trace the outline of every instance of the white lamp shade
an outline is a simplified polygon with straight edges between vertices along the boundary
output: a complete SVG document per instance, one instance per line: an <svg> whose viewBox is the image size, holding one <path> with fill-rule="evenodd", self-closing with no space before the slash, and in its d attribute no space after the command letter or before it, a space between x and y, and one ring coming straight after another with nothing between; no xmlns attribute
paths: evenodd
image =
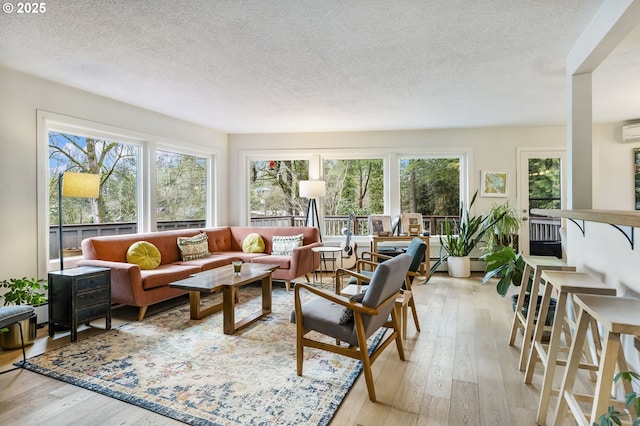
<svg viewBox="0 0 640 426"><path fill-rule="evenodd" d="M304 180L299 182L299 196L311 199L314 198L324 197L326 193L326 185L325 181L317 180L318 181Z"/></svg>
<svg viewBox="0 0 640 426"><path fill-rule="evenodd" d="M99 198L100 180L100 176L97 174L67 172L63 174L62 189L62 195L66 197L91 198Z"/></svg>

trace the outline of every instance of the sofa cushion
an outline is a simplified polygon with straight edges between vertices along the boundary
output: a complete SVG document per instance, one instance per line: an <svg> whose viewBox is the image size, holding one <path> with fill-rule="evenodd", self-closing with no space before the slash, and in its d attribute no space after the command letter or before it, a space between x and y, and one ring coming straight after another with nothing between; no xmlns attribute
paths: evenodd
<svg viewBox="0 0 640 426"><path fill-rule="evenodd" d="M243 241L242 250L246 253L263 253L265 249L265 245L264 241L261 236L257 233L252 233L248 235Z"/></svg>
<svg viewBox="0 0 640 426"><path fill-rule="evenodd" d="M288 256L265 255L263 256L255 257L251 259L251 263L268 264L273 264L278 265L279 269L276 271L282 270L286 270L290 269L291 265L291 258L292 257Z"/></svg>
<svg viewBox="0 0 640 426"><path fill-rule="evenodd" d="M127 262L135 264L144 270L149 270L157 268L161 262L161 254L157 247L151 243L146 241L139 241L132 244L127 251L126 256Z"/></svg>
<svg viewBox="0 0 640 426"><path fill-rule="evenodd" d="M207 234L204 232L192 237L178 237L177 242L181 255L183 261L185 261L207 257L211 254L208 249L208 239Z"/></svg>
<svg viewBox="0 0 640 426"><path fill-rule="evenodd" d="M297 234L299 235L287 236L273 236L272 241L272 249L271 254L278 256L291 256L293 250L298 247L302 247L303 238L303 234Z"/></svg>

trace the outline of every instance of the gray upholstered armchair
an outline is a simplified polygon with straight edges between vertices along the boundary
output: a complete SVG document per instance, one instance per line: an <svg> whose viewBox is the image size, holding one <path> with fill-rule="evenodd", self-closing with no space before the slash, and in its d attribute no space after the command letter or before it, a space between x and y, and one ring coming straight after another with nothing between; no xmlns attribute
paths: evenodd
<svg viewBox="0 0 640 426"><path fill-rule="evenodd" d="M398 302L403 307L402 318L402 329L403 337L406 337L406 306L408 305L411 309L414 322L417 332L421 331L415 303L412 293L411 285L415 277L419 276L418 272L420 265L424 259L426 252L426 244L421 238L413 238L410 243L405 253L411 256L412 260L404 282L402 288L402 295ZM385 262L392 258L391 256L372 252L363 252L363 259L357 260L355 273L343 270L339 271L342 274L350 275L348 282L349 285L366 285L373 272L381 262ZM336 286L336 292L341 293L340 289ZM336 283L340 282L336 278Z"/></svg>
<svg viewBox="0 0 640 426"><path fill-rule="evenodd" d="M411 262L411 256L402 254L378 266L372 275L366 292L349 298L302 283L295 284L295 308L291 315L291 321L296 323L296 339L297 375L302 375L304 355L303 350L305 346L325 350L361 360L370 400L376 402L374 383L370 365L388 345L395 341L400 358L404 360L402 341L399 331L399 319L394 305ZM366 340L383 326L393 331L369 354ZM337 339L335 344L314 340L305 335L312 330ZM317 296L302 304L301 299L301 291L308 291ZM344 346L339 342L344 342L349 346ZM360 301L352 300L357 297Z"/></svg>

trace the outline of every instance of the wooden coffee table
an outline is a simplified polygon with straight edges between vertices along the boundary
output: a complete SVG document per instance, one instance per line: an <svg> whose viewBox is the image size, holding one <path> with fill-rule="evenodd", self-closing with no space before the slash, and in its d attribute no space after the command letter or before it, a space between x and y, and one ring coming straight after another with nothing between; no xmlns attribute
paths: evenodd
<svg viewBox="0 0 640 426"><path fill-rule="evenodd" d="M207 271L195 274L188 278L169 284L170 287L177 288L189 291L190 307L190 317L195 320L199 320L219 311L223 310L223 330L225 334L231 335L244 328L261 318L271 313L272 303L272 284L271 273L279 266L268 264L257 264L245 263L239 276L234 275L232 265L227 265ZM262 309L237 322L235 320L236 288L261 280L262 286ZM201 308L200 293L213 293L221 289L223 293L223 302L207 308Z"/></svg>

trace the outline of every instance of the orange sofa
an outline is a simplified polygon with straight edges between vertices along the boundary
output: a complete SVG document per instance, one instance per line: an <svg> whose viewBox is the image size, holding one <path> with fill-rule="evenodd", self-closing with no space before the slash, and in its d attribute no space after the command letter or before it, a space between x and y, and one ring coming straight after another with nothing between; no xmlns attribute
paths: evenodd
<svg viewBox="0 0 640 426"><path fill-rule="evenodd" d="M276 264L280 267L272 273L273 280L283 280L286 287L290 291L290 280L305 275L309 281L308 274L317 269L320 263L320 255L312 251L313 247L321 246L318 229L310 227L252 227L230 226L204 229L189 229L125 235L92 237L82 241L83 260L79 261L79 266L97 266L111 268L111 302L139 307L138 320L142 320L149 306L187 293L186 291L168 287L169 283L186 278L193 274L228 264L237 259L252 263ZM161 263L157 268L150 270L142 270L137 264L127 263L126 252L132 244L139 241L147 241L156 246L161 253ZM194 260L182 261L177 243L177 237L192 237L204 231L208 237L209 256ZM280 256L272 255L272 236L289 236L303 234L302 246L294 249L291 256ZM252 233L258 233L264 241L265 249L263 253L245 253L242 249L243 238Z"/></svg>

